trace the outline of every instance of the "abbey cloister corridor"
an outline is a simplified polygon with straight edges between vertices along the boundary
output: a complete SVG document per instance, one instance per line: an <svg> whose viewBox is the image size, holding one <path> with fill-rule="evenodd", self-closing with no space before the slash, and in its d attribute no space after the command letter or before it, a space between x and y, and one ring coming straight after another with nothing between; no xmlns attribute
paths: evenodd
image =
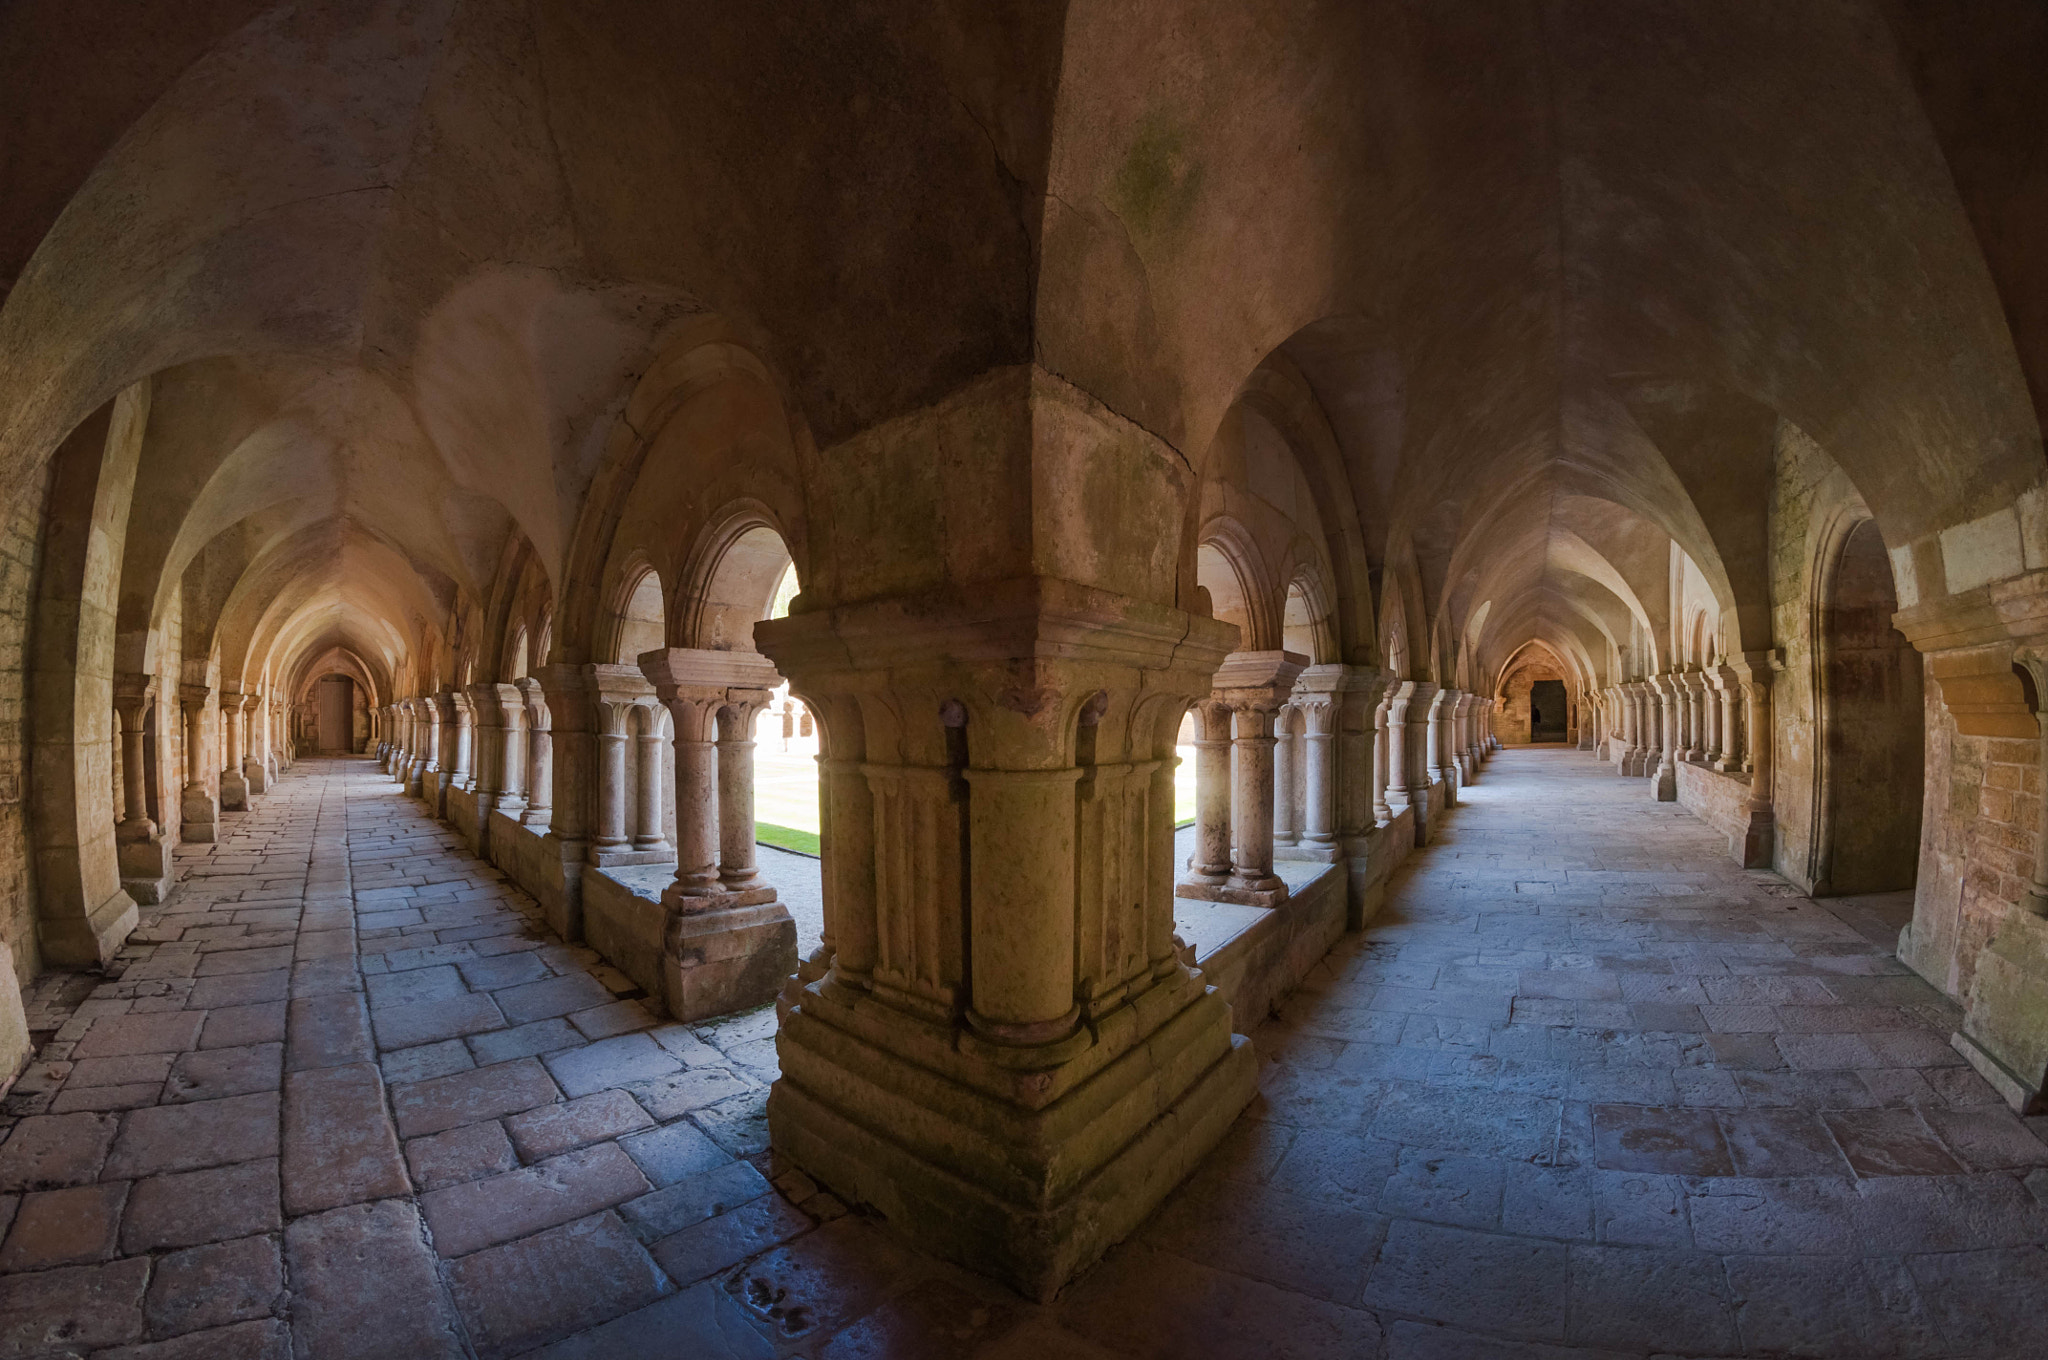
<svg viewBox="0 0 2048 1360"><path fill-rule="evenodd" d="M2015 1360L2048 1346L2048 18L2040 0L13 0L0 5L0 1360L1291 1360Z"/></svg>
<svg viewBox="0 0 2048 1360"><path fill-rule="evenodd" d="M1889 956L1901 909L1894 899L1805 900L1774 875L1728 865L1715 838L1674 805L1641 801L1579 753L1533 747L1498 754L1433 846L1410 860L1374 924L1333 951L1254 1038L1263 1055L1259 1095L1207 1164L1077 1288L1049 1307L930 1261L798 1174L776 1178L763 1111L776 1072L772 1009L690 1026L663 1021L616 970L547 932L533 905L362 760L308 760L188 869L179 899L136 932L115 978L84 993L68 976L32 1003L72 1056L31 1066L0 1166L14 1226L0 1255L7 1344L123 1354L512 1356L1252 1356L1987 1355L2028 1327L2047 1273L2048 1150L1946 1043L1954 1009ZM192 1339L122 1350L144 1333Z"/></svg>

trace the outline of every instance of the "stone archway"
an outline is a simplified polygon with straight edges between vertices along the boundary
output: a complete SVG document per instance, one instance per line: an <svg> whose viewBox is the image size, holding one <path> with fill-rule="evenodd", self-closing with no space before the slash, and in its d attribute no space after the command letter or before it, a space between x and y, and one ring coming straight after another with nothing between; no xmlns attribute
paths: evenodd
<svg viewBox="0 0 2048 1360"><path fill-rule="evenodd" d="M1889 560L1875 521L1863 518L1846 529L1822 575L1816 620L1816 825L1809 876L1814 897L1910 889L1917 879L1923 796L1924 712L1921 656L1891 624L1898 607Z"/></svg>

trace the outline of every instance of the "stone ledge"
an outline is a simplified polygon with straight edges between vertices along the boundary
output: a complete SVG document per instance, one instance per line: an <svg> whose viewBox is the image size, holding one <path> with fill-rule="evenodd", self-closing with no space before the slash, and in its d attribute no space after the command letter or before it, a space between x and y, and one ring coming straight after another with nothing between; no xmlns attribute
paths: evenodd
<svg viewBox="0 0 2048 1360"><path fill-rule="evenodd" d="M780 901L729 906L702 912L678 913L660 899L676 873L671 863L588 868L581 878L586 942L634 981L675 1019L687 1022L748 1009L772 1000L798 964L795 921Z"/></svg>

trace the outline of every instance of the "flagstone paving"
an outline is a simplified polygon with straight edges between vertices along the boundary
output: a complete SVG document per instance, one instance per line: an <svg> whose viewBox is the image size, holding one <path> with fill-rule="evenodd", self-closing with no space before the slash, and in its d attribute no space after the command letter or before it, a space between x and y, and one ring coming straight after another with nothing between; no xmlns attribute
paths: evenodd
<svg viewBox="0 0 2048 1360"><path fill-rule="evenodd" d="M1728 861L1715 832L1576 752L1503 751L1401 874L1376 922L1340 945L1277 1015L1256 1027L1263 1093L1217 1154L1133 1237L1048 1307L922 1258L799 1173L775 1176L762 1111L775 1071L772 1009L689 1027L661 1021L624 976L540 927L533 906L365 761L302 761L212 846L180 850L185 882L124 949L117 978L42 978L28 1000L40 1050L0 1115L0 1357L654 1357L1350 1357L1575 1360L1623 1356L2002 1357L2028 1353L2048 1288L2048 1148L1947 1047L1956 1011L1890 956L1908 896L1816 903Z"/></svg>

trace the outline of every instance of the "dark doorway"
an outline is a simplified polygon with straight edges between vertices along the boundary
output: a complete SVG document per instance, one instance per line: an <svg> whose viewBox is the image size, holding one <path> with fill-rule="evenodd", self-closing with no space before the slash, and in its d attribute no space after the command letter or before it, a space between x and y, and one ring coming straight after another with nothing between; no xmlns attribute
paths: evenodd
<svg viewBox="0 0 2048 1360"><path fill-rule="evenodd" d="M1532 683L1530 699L1531 727L1530 742L1565 741L1567 729L1567 698L1562 680L1537 680Z"/></svg>
<svg viewBox="0 0 2048 1360"><path fill-rule="evenodd" d="M318 749L327 752L348 752L353 750L354 684L349 677L329 674L320 681L317 689Z"/></svg>
<svg viewBox="0 0 2048 1360"><path fill-rule="evenodd" d="M1846 535L1826 590L1820 623L1820 680L1819 810L1810 875L1815 896L1882 892L1910 888L1916 883L1922 818L1924 739L1923 681L1920 655L1890 623L1897 606L1887 551L1874 521L1864 520Z"/></svg>

